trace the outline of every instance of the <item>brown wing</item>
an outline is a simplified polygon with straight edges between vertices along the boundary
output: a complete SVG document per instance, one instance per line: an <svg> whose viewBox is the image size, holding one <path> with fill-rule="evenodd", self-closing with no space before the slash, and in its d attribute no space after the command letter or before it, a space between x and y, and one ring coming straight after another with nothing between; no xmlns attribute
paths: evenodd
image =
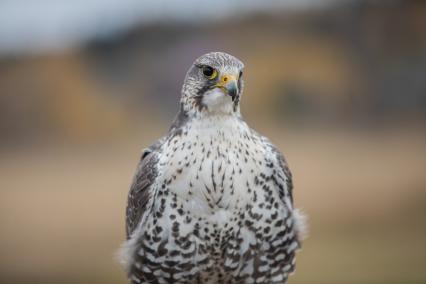
<svg viewBox="0 0 426 284"><path fill-rule="evenodd" d="M152 198L150 191L150 188L154 182L157 175L158 150L161 145L161 140L143 151L142 155L135 174L128 196L128 201L126 211L126 231L127 239L129 239L132 233L138 225L145 210L146 210L149 199Z"/></svg>

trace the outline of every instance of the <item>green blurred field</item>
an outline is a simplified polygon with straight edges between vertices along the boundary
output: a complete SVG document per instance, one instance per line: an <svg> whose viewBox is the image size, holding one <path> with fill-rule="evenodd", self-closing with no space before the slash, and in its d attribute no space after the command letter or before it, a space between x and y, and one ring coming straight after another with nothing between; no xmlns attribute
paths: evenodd
<svg viewBox="0 0 426 284"><path fill-rule="evenodd" d="M382 130L312 129L308 131L260 125L256 129L270 137L286 154L294 175L296 204L309 215L310 232L303 249L299 254L296 273L288 283L369 284L426 283L426 230L424 221L426 194L425 156L426 134L423 127L399 128ZM124 237L124 210L127 191L141 148L160 135L167 126L162 124L142 137L136 135L129 141L103 147L51 146L32 148L23 151L3 153L0 162L0 222L2 227L0 237L0 283L116 283L126 283L125 277L114 256Z"/></svg>

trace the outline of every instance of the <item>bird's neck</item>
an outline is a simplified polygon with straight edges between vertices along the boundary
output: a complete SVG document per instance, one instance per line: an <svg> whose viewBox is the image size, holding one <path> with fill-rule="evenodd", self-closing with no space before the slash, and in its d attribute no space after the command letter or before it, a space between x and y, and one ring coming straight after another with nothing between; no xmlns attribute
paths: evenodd
<svg viewBox="0 0 426 284"><path fill-rule="evenodd" d="M197 128L201 129L205 128L206 129L213 129L232 130L232 128L244 123L240 117L235 114L208 113L199 114L191 120L191 125Z"/></svg>
<svg viewBox="0 0 426 284"><path fill-rule="evenodd" d="M235 101L231 101L230 98L223 97L222 93L218 99L215 95L205 96L194 96L188 95L184 93L181 98L181 112L185 112L190 117L194 117L198 119L204 118L217 117L241 117L240 111L239 98Z"/></svg>

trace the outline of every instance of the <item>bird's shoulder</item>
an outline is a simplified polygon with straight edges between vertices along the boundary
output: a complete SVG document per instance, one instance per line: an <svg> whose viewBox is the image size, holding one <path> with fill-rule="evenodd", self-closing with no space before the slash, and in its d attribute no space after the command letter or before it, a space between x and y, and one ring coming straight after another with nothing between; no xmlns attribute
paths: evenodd
<svg viewBox="0 0 426 284"><path fill-rule="evenodd" d="M138 165L129 191L126 212L126 230L127 238L130 238L130 236L137 226L148 204L150 197L150 188L155 181L158 173L157 165L162 146L166 140L166 137L163 137L142 151Z"/></svg>
<svg viewBox="0 0 426 284"><path fill-rule="evenodd" d="M175 137L181 135L182 129L188 121L188 114L180 109L167 134L153 143L148 147L142 150L141 156L128 194L128 199L126 211L126 228L127 238L129 238L140 222L143 214L145 211L151 198L151 193L150 189L155 182L158 175L158 163L164 148L163 146L167 146L169 141Z"/></svg>
<svg viewBox="0 0 426 284"><path fill-rule="evenodd" d="M250 129L253 136L259 141L260 141L263 148L267 153L275 159L277 160L280 165L280 166L284 166L288 168L288 165L284 155L278 147L273 143L271 141L268 137L265 136L260 134L254 130Z"/></svg>
<svg viewBox="0 0 426 284"><path fill-rule="evenodd" d="M260 141L262 146L267 154L267 156L271 157L273 161L273 166L278 170L278 174L280 173L284 174L284 177L279 179L280 180L284 179L287 190L290 197L291 201L293 201L292 195L293 185L292 174L289 167L288 163L284 155L277 146L270 141L269 138L258 133L255 130L251 129L253 135Z"/></svg>

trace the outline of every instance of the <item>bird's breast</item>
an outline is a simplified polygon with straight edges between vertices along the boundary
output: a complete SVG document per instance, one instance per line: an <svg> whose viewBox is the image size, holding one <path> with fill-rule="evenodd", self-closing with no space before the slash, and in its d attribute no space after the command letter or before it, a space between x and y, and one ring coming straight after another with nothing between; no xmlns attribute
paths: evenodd
<svg viewBox="0 0 426 284"><path fill-rule="evenodd" d="M169 140L165 145L160 163L163 168L162 178L167 190L176 196L182 203L183 209L201 215L207 215L219 221L228 219L226 212L241 208L251 202L252 196L250 192L254 187L254 176L264 170L262 165L265 154L261 142L256 139L245 124L229 121L224 124L211 121L207 123L191 125L185 128L179 135Z"/></svg>

